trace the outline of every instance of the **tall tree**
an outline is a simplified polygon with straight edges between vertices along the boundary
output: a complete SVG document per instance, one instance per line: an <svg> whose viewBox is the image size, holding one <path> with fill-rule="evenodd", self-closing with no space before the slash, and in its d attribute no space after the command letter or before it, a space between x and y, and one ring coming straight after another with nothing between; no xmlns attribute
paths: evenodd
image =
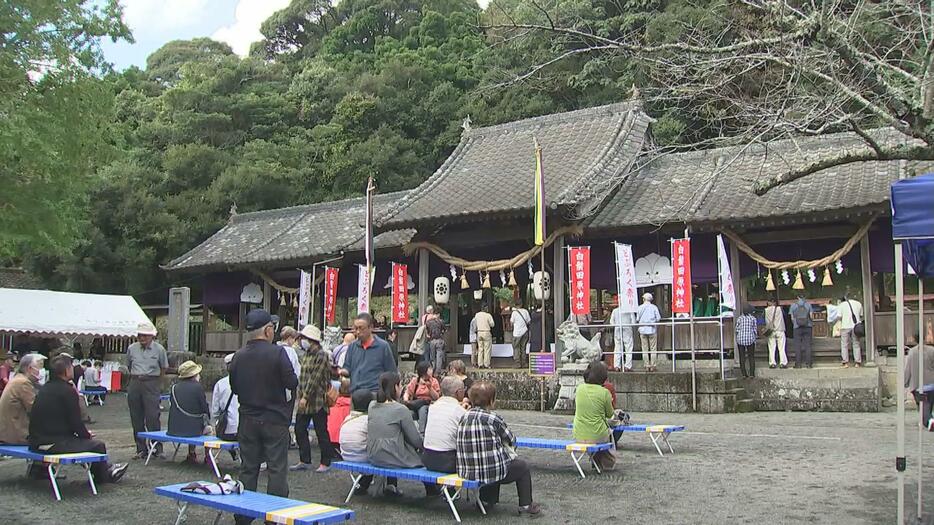
<svg viewBox="0 0 934 525"><path fill-rule="evenodd" d="M108 154L112 113L112 89L96 76L107 68L98 44L101 38L132 39L121 19L121 9L117 1L65 0L24 0L15 3L4 2L0 9L0 126L0 184L6 197L0 200L0 258L19 255L25 244L37 249L66 248L74 244L78 225L82 218L87 187L101 158Z"/></svg>

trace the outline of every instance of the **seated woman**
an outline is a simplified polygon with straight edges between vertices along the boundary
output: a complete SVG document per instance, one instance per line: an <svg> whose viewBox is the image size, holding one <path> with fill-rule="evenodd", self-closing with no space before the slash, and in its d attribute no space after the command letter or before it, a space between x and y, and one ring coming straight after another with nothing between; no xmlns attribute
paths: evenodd
<svg viewBox="0 0 934 525"><path fill-rule="evenodd" d="M327 424L328 434L334 453L334 458L340 458L339 452L340 448L340 430L344 421L351 412L352 402L350 390L350 382L349 378L342 378L338 383L338 397L334 405L330 407L327 418Z"/></svg>
<svg viewBox="0 0 934 525"><path fill-rule="evenodd" d="M339 429L339 451L344 461L368 463L367 448L368 407L373 400L373 394L367 390L358 390L351 395L352 411L347 415ZM373 475L362 476L354 493L358 495L365 493L372 482Z"/></svg>
<svg viewBox="0 0 934 525"><path fill-rule="evenodd" d="M434 378L432 365L428 360L417 363L416 370L417 376L412 378L406 388L403 397L403 403L413 412L413 417L418 419L419 423L418 429L420 433L424 434L427 421L428 406L440 397L440 387L438 380Z"/></svg>
<svg viewBox="0 0 934 525"><path fill-rule="evenodd" d="M187 361L178 366L178 381L171 387L170 394L171 405L169 410L167 435L182 437L193 437L212 434L213 430L209 424L210 416L210 411L200 379L200 373L203 367L192 361ZM193 464L197 463L197 456L194 445L188 445L188 454L184 462ZM205 462L207 462L207 453L205 453Z"/></svg>
<svg viewBox="0 0 934 525"><path fill-rule="evenodd" d="M576 441L584 443L609 443L611 438L610 430L607 420L614 416L613 403L609 391L604 385L607 380L608 373L606 365L601 361L592 361L584 372L584 383L577 387L575 395L575 415L573 423L573 434ZM593 459L602 470L610 470L615 467L616 459L614 452L610 451L602 451L593 455Z"/></svg>
<svg viewBox="0 0 934 525"><path fill-rule="evenodd" d="M104 402L107 393L107 389L101 385L101 380L102 364L99 360L93 363L85 360L83 370L84 387L85 391L98 392L94 396L99 398L102 403Z"/></svg>
<svg viewBox="0 0 934 525"><path fill-rule="evenodd" d="M376 466L392 468L417 468L422 467L419 453L423 447L423 441L413 421L410 411L398 401L402 391L400 375L395 372L383 372L378 379L377 401L371 404L368 413L367 438L367 454L369 462ZM388 478L384 494L388 496L401 496L395 478Z"/></svg>
<svg viewBox="0 0 934 525"><path fill-rule="evenodd" d="M460 404L466 409L470 409L470 402L467 394L472 386L474 381L467 375L465 363L461 360L457 359L450 362L447 367L447 375L456 377L463 382L465 395Z"/></svg>

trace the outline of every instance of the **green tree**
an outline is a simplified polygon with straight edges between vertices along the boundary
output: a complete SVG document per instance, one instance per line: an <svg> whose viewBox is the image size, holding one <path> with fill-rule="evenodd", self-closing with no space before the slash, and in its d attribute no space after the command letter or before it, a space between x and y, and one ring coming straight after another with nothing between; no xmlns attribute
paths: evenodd
<svg viewBox="0 0 934 525"><path fill-rule="evenodd" d="M14 3L6 2L0 10L0 115L0 182L5 197L0 200L0 257L15 257L28 245L36 249L68 248L73 245L83 214L87 188L100 161L108 156L113 103L111 87L96 76L107 68L98 44L101 38L130 39L129 31L121 20L121 9L116 0L103 2L83 0L25 0Z"/></svg>

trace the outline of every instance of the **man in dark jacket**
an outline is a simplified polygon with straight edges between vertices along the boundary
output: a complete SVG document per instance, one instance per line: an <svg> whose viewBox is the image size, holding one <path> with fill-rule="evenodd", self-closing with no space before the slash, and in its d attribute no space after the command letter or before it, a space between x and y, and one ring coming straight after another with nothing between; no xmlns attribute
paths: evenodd
<svg viewBox="0 0 934 525"><path fill-rule="evenodd" d="M71 382L73 371L72 359L68 357L57 357L52 363L50 380L38 392L30 416L28 443L31 451L46 454L60 454L90 452L106 454L106 446L88 431L81 419L78 394ZM116 464L111 467L105 462L92 463L90 469L97 483L117 482L127 470L128 464Z"/></svg>
<svg viewBox="0 0 934 525"><path fill-rule="evenodd" d="M267 493L286 498L289 494L287 454L290 441L289 427L294 404L286 399L286 390L291 391L291 399L295 399L295 392L298 381L285 350L281 347L272 343L275 333L274 325L271 315L261 308L250 312L246 318L246 327L249 333L249 339L245 346L236 352L231 364L229 377L232 391L238 397L240 417L238 435L242 460L240 480L246 489L256 491L260 464L266 461L268 478ZM237 515L235 520L239 524L252 523L252 518Z"/></svg>

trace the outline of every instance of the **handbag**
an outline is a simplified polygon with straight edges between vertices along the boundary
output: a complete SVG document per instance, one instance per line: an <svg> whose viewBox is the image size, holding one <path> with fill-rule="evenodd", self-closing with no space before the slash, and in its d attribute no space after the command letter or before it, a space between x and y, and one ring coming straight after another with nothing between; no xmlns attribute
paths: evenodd
<svg viewBox="0 0 934 525"><path fill-rule="evenodd" d="M228 413L230 405L232 401L233 394L232 391L224 408L218 415L214 425L216 435L221 436L227 433L227 427Z"/></svg>
<svg viewBox="0 0 934 525"><path fill-rule="evenodd" d="M327 407L333 407L336 403L339 396L338 390L329 385L328 389L325 394L325 399Z"/></svg>
<svg viewBox="0 0 934 525"><path fill-rule="evenodd" d="M424 324L419 326L409 347L409 353L416 355L423 355L424 353L425 328Z"/></svg>
<svg viewBox="0 0 934 525"><path fill-rule="evenodd" d="M848 299L847 301L851 315L852 321L854 322L854 326L852 330L854 335L855 335L859 338L865 337L865 324L861 321L857 321L852 305Z"/></svg>

